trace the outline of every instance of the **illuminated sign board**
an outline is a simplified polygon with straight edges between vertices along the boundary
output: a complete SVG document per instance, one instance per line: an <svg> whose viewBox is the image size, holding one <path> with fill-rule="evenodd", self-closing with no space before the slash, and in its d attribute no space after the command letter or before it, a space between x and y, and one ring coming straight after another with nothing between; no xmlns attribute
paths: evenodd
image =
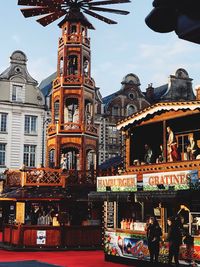
<svg viewBox="0 0 200 267"><path fill-rule="evenodd" d="M196 170L188 170L184 171L166 172L157 173L153 173L143 174L143 190L157 190L159 189L168 190L172 188L175 190L180 190L189 189L191 183L196 184L194 183L198 181L198 171Z"/></svg>
<svg viewBox="0 0 200 267"><path fill-rule="evenodd" d="M132 191L137 191L137 176L135 175L121 175L117 176L109 176L97 177L97 191L100 192L105 192L107 187L111 189L108 191L118 192L129 191L134 192Z"/></svg>

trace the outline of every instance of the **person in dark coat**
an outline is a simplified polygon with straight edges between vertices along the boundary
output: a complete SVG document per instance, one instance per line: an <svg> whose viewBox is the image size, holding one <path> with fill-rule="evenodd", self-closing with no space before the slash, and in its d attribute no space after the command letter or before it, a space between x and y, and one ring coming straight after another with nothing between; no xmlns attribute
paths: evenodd
<svg viewBox="0 0 200 267"><path fill-rule="evenodd" d="M148 247L150 255L150 261L153 262L153 261L158 262L159 251L160 247L160 238L162 235L162 231L160 226L159 225L158 221L154 217L150 217L148 221L146 230L148 245Z"/></svg>
<svg viewBox="0 0 200 267"><path fill-rule="evenodd" d="M172 264L172 260L174 257L175 265L178 266L179 266L179 249L182 242L182 236L181 231L178 225L173 217L171 217L167 219L168 229L167 240L169 243L169 251L168 262L170 266Z"/></svg>

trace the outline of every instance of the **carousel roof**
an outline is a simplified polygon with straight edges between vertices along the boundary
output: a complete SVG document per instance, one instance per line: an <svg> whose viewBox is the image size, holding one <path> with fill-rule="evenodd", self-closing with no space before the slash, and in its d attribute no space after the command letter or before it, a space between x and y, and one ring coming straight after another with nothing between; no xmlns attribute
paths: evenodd
<svg viewBox="0 0 200 267"><path fill-rule="evenodd" d="M121 121L117 124L117 129L119 130L124 127L130 126L132 124L141 120L142 120L146 119L148 115L153 115L161 112L172 111L184 110L188 110L192 111L196 109L200 109L200 101L184 101L180 102L160 102L146 108L137 112Z"/></svg>

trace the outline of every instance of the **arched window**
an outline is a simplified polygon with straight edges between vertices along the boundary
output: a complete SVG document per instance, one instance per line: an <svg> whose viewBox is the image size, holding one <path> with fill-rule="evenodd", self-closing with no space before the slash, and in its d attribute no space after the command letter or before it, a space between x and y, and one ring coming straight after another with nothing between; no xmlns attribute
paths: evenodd
<svg viewBox="0 0 200 267"><path fill-rule="evenodd" d="M136 110L134 106L133 105L129 105L127 108L127 116L129 116L136 112Z"/></svg>
<svg viewBox="0 0 200 267"><path fill-rule="evenodd" d="M84 56L83 63L83 72L85 76L88 76L89 70L89 60L85 57Z"/></svg>
<svg viewBox="0 0 200 267"><path fill-rule="evenodd" d="M96 170L96 154L94 150L91 149L87 151L86 162L86 170L92 171Z"/></svg>
<svg viewBox="0 0 200 267"><path fill-rule="evenodd" d="M72 24L70 28L70 32L71 34L75 34L77 31L76 25L74 24L75 25Z"/></svg>
<svg viewBox="0 0 200 267"><path fill-rule="evenodd" d="M70 122L79 123L79 110L78 99L76 98L67 98L65 104L64 121L66 122Z"/></svg>
<svg viewBox="0 0 200 267"><path fill-rule="evenodd" d="M54 121L56 121L54 122L59 121L59 108L60 104L59 106L59 100L58 100L54 102Z"/></svg>
<svg viewBox="0 0 200 267"><path fill-rule="evenodd" d="M78 74L78 56L76 55L72 55L68 56L68 62L67 60L68 64L68 75L74 75Z"/></svg>
<svg viewBox="0 0 200 267"><path fill-rule="evenodd" d="M63 58L64 57L60 58L60 67L59 65L60 76L64 75L63 74L64 68L63 70L64 64Z"/></svg>
<svg viewBox="0 0 200 267"><path fill-rule="evenodd" d="M79 162L79 150L77 148L71 147L66 147L68 148L63 148L61 152L61 156L60 165L61 168L67 170L78 170L80 169Z"/></svg>
<svg viewBox="0 0 200 267"><path fill-rule="evenodd" d="M93 119L93 106L91 102L89 102L91 101L86 99L85 102L85 120L87 124L91 124Z"/></svg>
<svg viewBox="0 0 200 267"><path fill-rule="evenodd" d="M55 149L51 149L49 152L49 166L50 168L54 168L55 166Z"/></svg>

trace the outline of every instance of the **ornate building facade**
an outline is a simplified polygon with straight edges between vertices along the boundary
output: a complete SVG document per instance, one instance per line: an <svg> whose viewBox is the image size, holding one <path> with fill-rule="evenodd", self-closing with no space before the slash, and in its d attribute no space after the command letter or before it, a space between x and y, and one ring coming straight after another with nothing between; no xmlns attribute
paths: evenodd
<svg viewBox="0 0 200 267"><path fill-rule="evenodd" d="M35 167L42 163L42 159L44 151L44 141L45 133L43 129L45 118L45 113L44 96L37 86L38 84L36 80L32 78L27 69L27 56L21 51L14 51L10 58L10 66L0 74L0 90L1 94L0 99L0 171L3 172L5 168L14 169L19 169L22 165L26 165L28 167Z"/></svg>
<svg viewBox="0 0 200 267"><path fill-rule="evenodd" d="M121 89L116 92L103 98L101 102L99 102L97 109L96 121L95 121L98 126L99 132L99 163L100 165L104 162L112 158L122 155L123 151L122 144L122 137L120 131L117 130L116 126L117 122L150 105L150 104L146 99L140 88L140 81L138 77L134 74L131 73L126 75L123 79L121 83L122 84ZM119 159L120 162L120 156Z"/></svg>

